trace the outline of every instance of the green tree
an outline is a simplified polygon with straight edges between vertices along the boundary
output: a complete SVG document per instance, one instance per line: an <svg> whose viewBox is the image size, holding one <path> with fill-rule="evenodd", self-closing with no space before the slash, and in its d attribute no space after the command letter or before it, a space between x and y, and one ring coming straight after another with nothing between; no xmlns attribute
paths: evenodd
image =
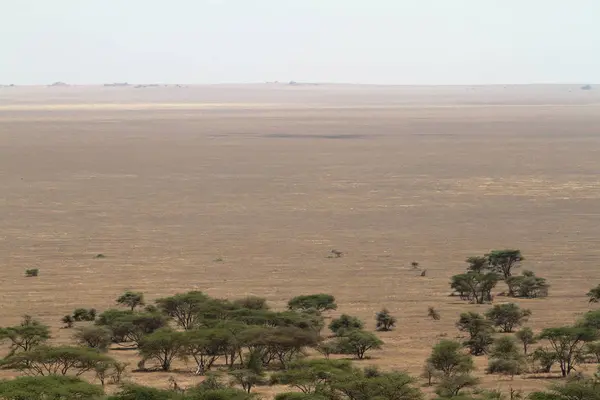
<svg viewBox="0 0 600 400"><path fill-rule="evenodd" d="M113 359L92 349L78 347L64 346L55 347L45 346L39 346L29 351L17 353L4 359L1 364L4 369L14 369L25 372L30 375L48 376L49 375L66 375L72 373L78 376L89 371L93 371L100 363L114 363Z"/></svg>
<svg viewBox="0 0 600 400"><path fill-rule="evenodd" d="M367 370L363 371L357 371L351 374L338 376L332 383L332 387L335 395L328 398L340 398L355 400L370 400L374 399L387 400L423 400L423 393L416 387L414 379L405 373L399 372L375 373L374 374Z"/></svg>
<svg viewBox="0 0 600 400"><path fill-rule="evenodd" d="M241 386L244 391L250 394L253 387L257 386L267 384L261 358L261 354L257 351L250 351L246 361L243 366L243 369L235 370L231 372L232 382Z"/></svg>
<svg viewBox="0 0 600 400"><path fill-rule="evenodd" d="M175 295L174 296L158 299L156 301L158 308L165 314L173 318L177 324L186 330L194 328L204 317L199 313L205 308L206 304L210 299L207 295L199 291L193 291Z"/></svg>
<svg viewBox="0 0 600 400"><path fill-rule="evenodd" d="M204 375L213 365L218 358L227 354L231 345L233 339L233 335L229 330L221 328L205 328L203 329L195 329L189 330L184 333L185 337L185 343L180 353L187 357L192 357L195 361L197 366L196 375Z"/></svg>
<svg viewBox="0 0 600 400"><path fill-rule="evenodd" d="M358 317L350 316L346 314L342 314L339 318L336 318L332 320L328 327L334 334L338 335L342 335L346 332L352 330L359 330L363 328L364 324Z"/></svg>
<svg viewBox="0 0 600 400"><path fill-rule="evenodd" d="M512 269L519 266L520 262L524 260L524 258L519 250L513 249L504 249L502 250L493 250L489 253L485 255L489 262L491 269L501 274L505 280L509 278L512 274Z"/></svg>
<svg viewBox="0 0 600 400"><path fill-rule="evenodd" d="M96 322L96 325L105 326L110 330L113 343L133 342L139 346L140 340L145 336L152 333L161 328L166 327L168 322L166 317L162 314L146 312L139 312L116 310L108 310L101 314Z"/></svg>
<svg viewBox="0 0 600 400"><path fill-rule="evenodd" d="M525 358L520 352L516 341L512 337L504 336L497 339L491 349L487 372L491 374L502 374L511 376L522 374L525 370Z"/></svg>
<svg viewBox="0 0 600 400"><path fill-rule="evenodd" d="M573 326L564 326L566 327L548 328L544 329L539 336L540 339L547 340L556 354L561 371L563 377L568 376L578 363L581 358L583 345L588 342L594 341L599 337L595 330L589 328Z"/></svg>
<svg viewBox="0 0 600 400"><path fill-rule="evenodd" d="M379 331L389 331L393 329L397 321L397 319L391 315L389 311L385 308L384 308L376 314L376 329Z"/></svg>
<svg viewBox="0 0 600 400"><path fill-rule="evenodd" d="M94 321L96 317L96 310L93 308L88 309L82 308L78 308L73 311L73 316L74 321Z"/></svg>
<svg viewBox="0 0 600 400"><path fill-rule="evenodd" d="M9 340L10 342L10 348L9 357L20 351L29 351L36 347L41 345L50 339L50 328L47 326L27 315L25 315L20 325L4 328L0 328L0 341Z"/></svg>
<svg viewBox="0 0 600 400"><path fill-rule="evenodd" d="M534 392L527 398L530 400L600 400L600 380L585 378L576 380L572 379L568 380L564 383L552 385L552 386L549 392Z"/></svg>
<svg viewBox="0 0 600 400"><path fill-rule="evenodd" d="M579 321L578 321L577 325L582 327L586 327L591 329L600 330L600 310L593 310L595 311L590 311L584 314L583 318Z"/></svg>
<svg viewBox="0 0 600 400"><path fill-rule="evenodd" d="M304 295L295 297L288 302L288 306L289 310L306 312L311 310L315 310L318 312L320 312L337 309L334 296L327 294L319 293L321 294Z"/></svg>
<svg viewBox="0 0 600 400"><path fill-rule="evenodd" d="M600 284L595 287L591 289L590 290L586 295L588 298L589 296L589 303L596 303L600 301Z"/></svg>
<svg viewBox="0 0 600 400"><path fill-rule="evenodd" d="M7 400L75 400L100 398L104 393L102 388L84 381L79 378L70 376L48 375L50 376L34 376L18 377L14 379L0 381L0 399Z"/></svg>
<svg viewBox="0 0 600 400"><path fill-rule="evenodd" d="M116 303L123 306L129 307L132 312L136 307L140 306L144 306L144 296L142 292L137 292L127 291L117 298Z"/></svg>
<svg viewBox="0 0 600 400"><path fill-rule="evenodd" d="M509 293L511 296L523 298L534 298L547 297L549 286L544 278L537 277L532 271L523 271L521 276L512 276L507 279L506 282L509 288Z"/></svg>
<svg viewBox="0 0 600 400"><path fill-rule="evenodd" d="M383 343L377 336L372 333L361 330L350 330L343 336L341 336L336 339L338 352L342 354L353 354L360 360L364 359L367 351L380 349Z"/></svg>
<svg viewBox="0 0 600 400"><path fill-rule="evenodd" d="M473 358L469 354L465 354L462 350L461 344L457 342L448 340L442 340L433 347L431 354L427 361L431 366L443 376L447 378L453 376L468 373L474 370Z"/></svg>
<svg viewBox="0 0 600 400"><path fill-rule="evenodd" d="M508 333L512 332L514 328L521 325L526 322L531 314L531 310L527 309L521 309L517 304L511 303L504 304L500 304L496 305L485 313L486 318L492 322L494 326L499 327L502 332Z"/></svg>
<svg viewBox="0 0 600 400"><path fill-rule="evenodd" d="M352 372L352 364L347 360L330 360L314 359L312 360L302 360L296 361L290 364L287 370L274 373L271 377L271 384L279 384L288 385L304 393L309 394L328 392L332 381L335 377Z"/></svg>
<svg viewBox="0 0 600 400"><path fill-rule="evenodd" d="M61 322L65 324L65 328L72 328L75 321L71 315L65 315L61 320Z"/></svg>
<svg viewBox="0 0 600 400"><path fill-rule="evenodd" d="M474 256L466 258L466 262L468 263L467 271L471 271L477 273L484 273L489 267L489 259L485 256Z"/></svg>
<svg viewBox="0 0 600 400"><path fill-rule="evenodd" d="M130 384L122 386L121 390L114 395L107 398L107 400L184 400L184 396L171 390L162 390L145 386Z"/></svg>
<svg viewBox="0 0 600 400"><path fill-rule="evenodd" d="M593 357L596 362L600 364L600 341L594 341L596 342L587 343L584 349L586 354L589 356Z"/></svg>
<svg viewBox="0 0 600 400"><path fill-rule="evenodd" d="M531 328L525 327L520 330L516 332L515 336L521 343L523 348L523 352L526 356L528 353L529 346L537 342L535 335Z"/></svg>
<svg viewBox="0 0 600 400"><path fill-rule="evenodd" d="M469 338L462 344L468 348L473 355L481 355L486 353L488 348L493 341L492 332L493 332L490 321L486 320L482 315L474 312L470 312L466 313L462 313L456 325L461 332L465 332L469 334Z"/></svg>
<svg viewBox="0 0 600 400"><path fill-rule="evenodd" d="M438 395L444 398L454 399L458 396L461 395L461 391L467 388L474 387L479 383L479 379L474 377L467 373L463 373L447 377L443 377L439 384L437 386L435 392Z"/></svg>
<svg viewBox="0 0 600 400"><path fill-rule="evenodd" d="M153 360L159 363L160 367L163 371L168 371L174 358L178 356L185 345L185 336L183 332L174 331L168 328L162 328L146 336L140 341L138 349L143 361Z"/></svg>
<svg viewBox="0 0 600 400"><path fill-rule="evenodd" d="M543 347L538 347L531 355L531 359L538 367L537 371L543 373L548 373L551 371L552 367L557 361L558 357L556 353L548 349Z"/></svg>
<svg viewBox="0 0 600 400"><path fill-rule="evenodd" d="M73 336L75 340L79 345L84 346L102 351L107 351L110 345L111 341L111 332L108 328L101 326L88 326L84 327L78 328Z"/></svg>
<svg viewBox="0 0 600 400"><path fill-rule="evenodd" d="M451 287L454 291L458 292L462 299L481 304L492 301L491 291L495 287L499 280L498 274L492 272L483 274L475 272L470 272L456 275L451 278Z"/></svg>
<svg viewBox="0 0 600 400"><path fill-rule="evenodd" d="M268 310L269 308L265 298L254 296L248 296L241 299L237 299L233 301L233 305L238 308L253 310Z"/></svg>

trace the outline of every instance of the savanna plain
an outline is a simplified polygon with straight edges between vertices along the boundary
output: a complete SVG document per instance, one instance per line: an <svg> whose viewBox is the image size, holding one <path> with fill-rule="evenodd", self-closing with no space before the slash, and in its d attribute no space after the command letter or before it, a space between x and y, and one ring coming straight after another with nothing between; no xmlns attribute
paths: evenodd
<svg viewBox="0 0 600 400"><path fill-rule="evenodd" d="M418 377L434 343L462 336L455 325L461 311L485 312L491 305L475 305L450 296L449 278L466 270L465 258L497 249L518 248L525 258L521 267L547 279L550 286L547 298L527 299L495 298L495 304L512 301L533 312L526 325L538 332L547 327L570 324L596 306L588 304L586 293L600 281L600 90L583 91L577 86L409 87L268 84L176 87L58 87L0 88L0 326L16 325L26 313L53 327L51 343L71 344L73 329L64 329L60 318L78 307L95 307L99 312L115 306L115 299L126 290L144 292L147 301L197 289L217 298L264 297L273 308L284 310L289 299L301 294L326 293L334 295L339 308L325 314L328 321L343 313L361 317L369 331L375 331L375 313L385 306L398 320L395 330L376 333L385 345L354 364L401 370ZM128 372L130 381L167 388L172 375L183 388L201 382L191 366L179 361L171 372ZM487 358L475 357L482 388L530 391L546 387L549 381L522 375L510 379L484 374ZM109 354L134 366L140 358L135 350L120 350L115 345ZM279 385L255 388L266 398L285 389ZM430 305L439 311L440 321L427 317ZM25 269L39 268L38 277L25 277ZM0 371L2 377L16 376L14 371ZM344 255L331 258L333 248ZM494 292L505 290L501 282Z"/></svg>

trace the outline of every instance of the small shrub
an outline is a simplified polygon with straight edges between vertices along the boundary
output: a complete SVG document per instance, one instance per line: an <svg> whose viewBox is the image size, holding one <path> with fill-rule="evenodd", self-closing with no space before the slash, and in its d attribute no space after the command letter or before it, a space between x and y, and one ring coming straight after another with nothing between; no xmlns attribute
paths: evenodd
<svg viewBox="0 0 600 400"><path fill-rule="evenodd" d="M384 308L376 314L376 330L381 331L389 331L393 329L397 321L397 319L390 314L388 310Z"/></svg>
<svg viewBox="0 0 600 400"><path fill-rule="evenodd" d="M428 317L429 317L436 321L441 319L439 312L433 307L428 307Z"/></svg>
<svg viewBox="0 0 600 400"><path fill-rule="evenodd" d="M78 308L73 311L73 320L76 321L94 321L96 317L96 310L92 308L91 309L79 308Z"/></svg>
<svg viewBox="0 0 600 400"><path fill-rule="evenodd" d="M93 257L96 259L103 259L107 257L105 255L100 253L101 254L97 254L97 255Z"/></svg>
<svg viewBox="0 0 600 400"><path fill-rule="evenodd" d="M39 274L39 269L35 268L33 269L27 269L25 272L25 276L28 277L37 277Z"/></svg>
<svg viewBox="0 0 600 400"><path fill-rule="evenodd" d="M335 334L339 336L343 335L346 332L353 330L359 330L363 328L364 324L359 318L347 315L348 314L342 314L339 318L333 319L329 325L329 329Z"/></svg>
<svg viewBox="0 0 600 400"><path fill-rule="evenodd" d="M75 321L71 315L66 315L60 320L65 324L65 328L72 328Z"/></svg>

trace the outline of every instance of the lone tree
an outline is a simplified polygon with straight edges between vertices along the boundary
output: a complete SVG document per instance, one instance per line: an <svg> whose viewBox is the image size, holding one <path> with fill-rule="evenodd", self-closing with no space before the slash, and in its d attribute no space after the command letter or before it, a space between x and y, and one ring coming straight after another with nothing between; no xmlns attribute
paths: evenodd
<svg viewBox="0 0 600 400"><path fill-rule="evenodd" d="M537 343L536 338L532 329L528 327L525 327L520 330L516 332L515 336L521 343L523 347L523 352L526 356L528 354L528 350L530 345Z"/></svg>
<svg viewBox="0 0 600 400"><path fill-rule="evenodd" d="M600 283L599 285L591 289L586 295L588 298L589 296L589 303L598 303L600 300Z"/></svg>
<svg viewBox="0 0 600 400"><path fill-rule="evenodd" d="M531 314L531 310L527 309L521 309L517 304L511 303L503 304L496 305L485 313L486 318L493 323L494 326L499 327L502 332L508 333L512 332L515 327L521 325L526 322Z"/></svg>
<svg viewBox="0 0 600 400"><path fill-rule="evenodd" d="M364 323L357 317L351 316L346 314L342 314L339 318L333 319L329 325L329 329L336 335L341 336L345 333L351 330L359 330L364 327Z"/></svg>
<svg viewBox="0 0 600 400"><path fill-rule="evenodd" d="M391 315L387 309L384 307L381 311L376 314L376 329L379 331L389 331L393 329L397 321L397 319Z"/></svg>
<svg viewBox="0 0 600 400"><path fill-rule="evenodd" d="M560 365L561 373L563 377L568 376L582 358L583 350L584 345L588 342L592 342L598 338L598 334L596 330L587 327L569 326L563 326L565 327L549 328L544 329L539 336L540 339L548 341L555 354Z"/></svg>
<svg viewBox="0 0 600 400"><path fill-rule="evenodd" d="M144 296L142 292L137 292L127 291L117 298L116 303L128 307L133 311L136 307L140 306L144 306Z"/></svg>
<svg viewBox="0 0 600 400"><path fill-rule="evenodd" d="M458 292L461 298L479 304L483 304L492 300L491 291L496 285L499 280L499 276L495 273L492 272L484 274L475 272L470 272L453 276L451 280L451 287L454 291Z"/></svg>
<svg viewBox="0 0 600 400"><path fill-rule="evenodd" d="M512 274L512 269L518 266L520 262L524 260L524 258L521 254L520 250L512 249L505 249L503 250L493 250L489 253L484 256L487 257L490 266L492 270L501 274L505 280L509 278Z"/></svg>
<svg viewBox="0 0 600 400"><path fill-rule="evenodd" d="M331 295L322 293L320 294L304 295L295 297L288 302L288 308L293 311L308 312L315 310L320 313L325 311L338 309L335 301L335 297Z"/></svg>

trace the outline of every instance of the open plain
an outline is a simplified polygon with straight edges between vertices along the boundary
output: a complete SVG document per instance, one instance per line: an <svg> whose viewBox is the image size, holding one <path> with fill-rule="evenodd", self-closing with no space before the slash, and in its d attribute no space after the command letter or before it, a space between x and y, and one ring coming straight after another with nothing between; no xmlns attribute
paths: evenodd
<svg viewBox="0 0 600 400"><path fill-rule="evenodd" d="M17 323L23 314L31 314L52 326L55 342L69 342L72 331L61 328L60 318L79 306L107 309L126 288L144 292L148 300L194 289L219 297L262 296L279 309L295 294L332 293L340 306L333 316L345 313L362 317L373 331L375 313L385 306L400 320L395 331L378 334L386 345L361 364L406 370L417 376L433 345L442 337L455 338L459 333L454 325L461 311L487 309L449 296L449 277L465 270L465 258L497 248L520 248L527 260L522 265L550 281L549 298L515 301L534 312L528 324L535 330L568 323L590 308L584 293L600 282L600 90L581 91L578 86L402 87L267 84L175 87L0 87L0 327ZM476 358L483 386L529 390L546 386L546 380L517 377L512 381L484 375L485 357ZM131 380L166 387L169 373L129 373ZM183 363L175 374L184 387L200 380ZM116 357L135 363L139 359L134 351L111 351ZM439 322L427 318L427 306L435 306L442 316ZM25 278L27 268L40 268L39 277ZM327 258L333 248L344 252L343 258ZM257 390L268 395L279 389L266 387ZM411 268L412 260L421 263L418 270Z"/></svg>

